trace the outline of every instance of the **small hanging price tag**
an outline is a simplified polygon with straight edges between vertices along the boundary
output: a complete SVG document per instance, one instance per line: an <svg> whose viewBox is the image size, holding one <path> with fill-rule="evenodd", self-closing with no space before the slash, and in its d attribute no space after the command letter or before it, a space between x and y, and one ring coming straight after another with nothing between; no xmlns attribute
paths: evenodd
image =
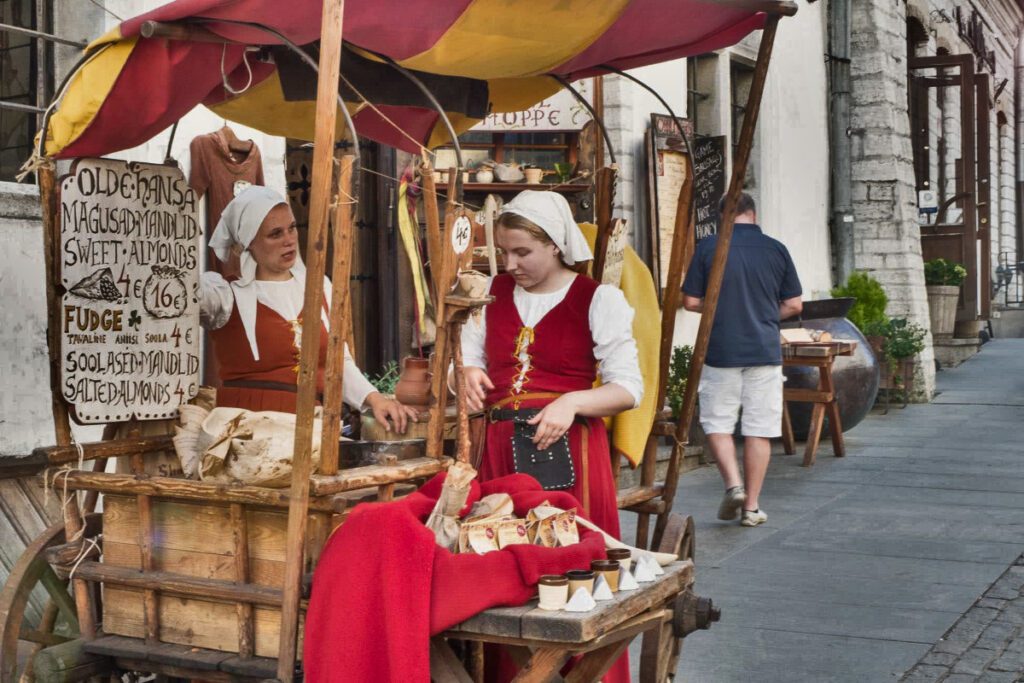
<svg viewBox="0 0 1024 683"><path fill-rule="evenodd" d="M452 246L456 254L461 254L465 252L470 245L472 233L472 225L470 219L465 216L460 216L455 221L453 225L451 238Z"/></svg>

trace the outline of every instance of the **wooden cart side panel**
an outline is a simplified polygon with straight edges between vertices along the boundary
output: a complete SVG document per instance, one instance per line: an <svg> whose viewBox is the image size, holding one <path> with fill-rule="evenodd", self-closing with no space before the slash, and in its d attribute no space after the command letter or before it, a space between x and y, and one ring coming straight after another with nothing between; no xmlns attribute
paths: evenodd
<svg viewBox="0 0 1024 683"><path fill-rule="evenodd" d="M238 626L236 610L232 604L163 595L160 600L160 641L227 652L238 652ZM136 638L144 638L143 609L143 592L139 590L105 587L103 628L105 633ZM280 632L280 611L276 609L256 607L254 611L255 631L255 656L275 658L278 652ZM300 643L303 625L300 618Z"/></svg>
<svg viewBox="0 0 1024 683"><path fill-rule="evenodd" d="M224 505L155 500L153 513L154 528L159 530L154 541L154 547L175 550L233 556L234 544L231 528L230 506ZM285 561L285 539L287 531L287 516L284 511L250 510L246 511L249 530L249 553L251 560ZM104 504L104 541L137 545L138 516L133 498L107 495ZM176 571L173 566L167 566L166 571Z"/></svg>
<svg viewBox="0 0 1024 683"><path fill-rule="evenodd" d="M178 573L196 577L231 581L235 581L235 564L233 555L227 555L172 549L156 546L154 550L154 570ZM256 585L281 588L284 576L284 562L253 558L250 553L249 582ZM114 566L141 569L141 553L138 545L121 543L104 540L103 547L103 563Z"/></svg>

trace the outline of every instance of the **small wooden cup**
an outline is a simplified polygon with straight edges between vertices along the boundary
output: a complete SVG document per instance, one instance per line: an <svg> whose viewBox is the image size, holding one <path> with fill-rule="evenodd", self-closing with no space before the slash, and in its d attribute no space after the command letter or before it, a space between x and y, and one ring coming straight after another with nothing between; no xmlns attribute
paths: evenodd
<svg viewBox="0 0 1024 683"><path fill-rule="evenodd" d="M595 573L604 577L612 593L618 592L620 569L619 561L612 560L593 560L591 563L591 568Z"/></svg>

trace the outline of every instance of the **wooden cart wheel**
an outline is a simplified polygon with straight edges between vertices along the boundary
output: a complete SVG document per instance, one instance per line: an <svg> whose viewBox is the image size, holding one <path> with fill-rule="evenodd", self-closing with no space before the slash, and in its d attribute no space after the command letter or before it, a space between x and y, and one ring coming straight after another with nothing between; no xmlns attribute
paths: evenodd
<svg viewBox="0 0 1024 683"><path fill-rule="evenodd" d="M64 543L64 523L60 522L49 527L27 547L12 569L0 595L0 683L17 683L23 672L19 670L19 641L32 643L31 649L35 650L42 646L57 644L77 635L78 624L74 600L68 589L67 582L61 580L47 562L44 552L50 547ZM40 588L48 595L48 603L38 624L25 623L25 618L31 594ZM62 635L54 635L54 627L59 621L66 625L68 630Z"/></svg>
<svg viewBox="0 0 1024 683"><path fill-rule="evenodd" d="M677 513L669 513L664 532L656 551L673 554L684 560L695 560L695 526L692 516L683 516Z"/></svg>

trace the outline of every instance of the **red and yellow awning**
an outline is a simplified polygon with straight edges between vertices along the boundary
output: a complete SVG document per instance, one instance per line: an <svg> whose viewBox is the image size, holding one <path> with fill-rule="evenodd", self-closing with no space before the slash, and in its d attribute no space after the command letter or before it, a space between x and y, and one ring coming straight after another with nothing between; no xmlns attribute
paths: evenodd
<svg viewBox="0 0 1024 683"><path fill-rule="evenodd" d="M409 69L429 75L452 95L442 103L459 133L480 121L487 108L494 112L521 111L560 89L550 74L573 80L602 73L604 65L627 69L714 50L733 44L764 24L764 15L734 0L561 0L554 2L498 0L350 0L345 4L344 35L347 45L367 63L384 54ZM271 27L298 45L309 46L319 39L321 4L318 0L178 0L125 22L87 47L89 62L72 78L48 125L45 153L57 157L100 156L146 142L201 102L226 119L276 135L312 140L315 102L284 93L293 90L272 58L246 51L246 46L263 47L279 45L281 41L260 29L228 23L237 20ZM420 102L389 96L386 86L379 93L358 91L376 106L369 107L350 91L341 90L360 135L413 152L449 141L437 113ZM140 36L144 21L181 22L201 20L204 28L232 43L228 44ZM342 58L342 71L359 60Z"/></svg>

